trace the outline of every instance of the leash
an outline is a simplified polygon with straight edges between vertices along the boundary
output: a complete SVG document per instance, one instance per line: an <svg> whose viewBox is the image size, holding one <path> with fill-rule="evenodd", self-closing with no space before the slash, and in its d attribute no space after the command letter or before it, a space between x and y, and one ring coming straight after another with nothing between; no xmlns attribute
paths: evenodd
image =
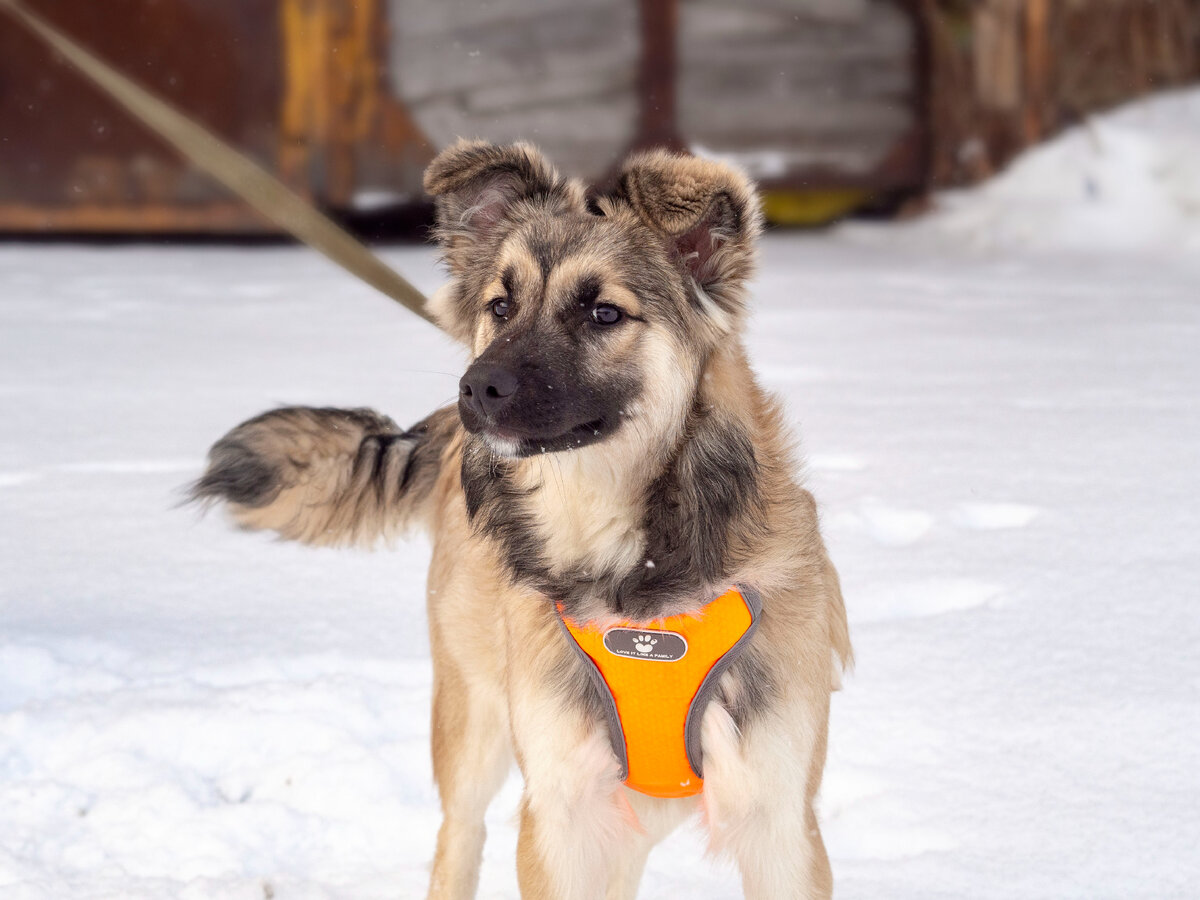
<svg viewBox="0 0 1200 900"><path fill-rule="evenodd" d="M165 140L195 166L210 175L270 221L431 324L437 324L425 310L425 296L363 244L259 164L123 74L16 0L0 0L1 8L70 63L125 110Z"/></svg>

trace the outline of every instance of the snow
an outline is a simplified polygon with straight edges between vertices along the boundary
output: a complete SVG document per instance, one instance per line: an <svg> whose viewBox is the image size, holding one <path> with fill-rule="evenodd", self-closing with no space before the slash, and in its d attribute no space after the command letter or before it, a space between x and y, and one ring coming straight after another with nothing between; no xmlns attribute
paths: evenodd
<svg viewBox="0 0 1200 900"><path fill-rule="evenodd" d="M1106 236L1110 213L1050 203L1046 242L1009 241L1008 218L1028 211L997 183L974 193L978 216L962 236L930 223L853 233L769 235L747 338L751 357L801 437L830 548L843 579L859 665L835 699L821 817L841 898L1193 897L1200 877L1200 615L1196 615L1200 521L1200 261L1184 250L1193 209L1152 243L1132 211L1150 188L1122 202L1135 242L1057 243L1057 224L1070 218ZM2 898L406 898L423 896L439 816L428 760L430 674L422 599L428 546L420 539L372 554L311 550L243 533L177 504L211 442L237 421L277 403L371 405L407 422L454 397L464 357L446 338L305 251L289 248L88 247L0 245L0 890ZM701 830L690 825L652 855L642 897L723 899L741 896L731 866L705 857ZM480 898L515 898L515 775L491 811ZM426 292L440 283L431 250L401 247L385 255Z"/></svg>
<svg viewBox="0 0 1200 900"><path fill-rule="evenodd" d="M921 245L942 239L952 245L1048 252L1159 251L1200 252L1200 92L1194 89L1165 93L1091 119L1044 144L1027 151L1004 172L979 187L940 195L935 213L905 228L889 230L888 240L914 240ZM878 231L851 226L851 230L870 235Z"/></svg>

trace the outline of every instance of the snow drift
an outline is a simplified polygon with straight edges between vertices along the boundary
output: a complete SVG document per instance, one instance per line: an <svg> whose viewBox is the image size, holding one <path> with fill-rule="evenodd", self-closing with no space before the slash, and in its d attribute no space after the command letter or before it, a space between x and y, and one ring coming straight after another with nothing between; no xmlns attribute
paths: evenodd
<svg viewBox="0 0 1200 900"><path fill-rule="evenodd" d="M1200 250L1200 90L1192 89L1154 96L1092 119L1021 155L1003 173L975 188L938 194L931 214L898 228L864 230L877 237L923 244L941 243L949 247L1094 253L1121 251L1168 253ZM852 232L863 234L862 226L850 226Z"/></svg>

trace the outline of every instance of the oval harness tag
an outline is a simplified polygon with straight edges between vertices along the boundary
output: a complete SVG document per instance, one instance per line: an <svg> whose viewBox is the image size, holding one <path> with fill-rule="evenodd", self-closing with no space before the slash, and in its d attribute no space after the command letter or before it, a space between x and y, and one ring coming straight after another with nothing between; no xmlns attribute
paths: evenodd
<svg viewBox="0 0 1200 900"><path fill-rule="evenodd" d="M668 662L678 661L686 655L688 648L687 640L681 635L670 631L616 627L610 629L604 633L604 645L606 650L615 655L633 659Z"/></svg>

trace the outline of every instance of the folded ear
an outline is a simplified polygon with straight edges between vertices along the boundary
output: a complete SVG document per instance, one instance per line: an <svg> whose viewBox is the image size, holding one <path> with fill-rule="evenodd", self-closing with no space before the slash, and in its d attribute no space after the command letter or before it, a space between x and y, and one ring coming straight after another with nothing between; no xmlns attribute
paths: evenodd
<svg viewBox="0 0 1200 900"><path fill-rule="evenodd" d="M565 208L573 204L582 208L583 194L581 187L562 178L537 150L526 144L496 145L481 141L460 140L436 156L427 168L424 177L425 190L436 198L437 212L436 238L443 247L447 263L455 274L461 274L476 249L533 204L548 206L553 210Z"/></svg>
<svg viewBox="0 0 1200 900"><path fill-rule="evenodd" d="M657 150L631 157L623 167L618 190L642 221L664 238L670 254L693 284L693 299L722 330L730 330L743 310L743 288L755 264L755 242L761 230L762 216L754 185L742 172L723 163Z"/></svg>

